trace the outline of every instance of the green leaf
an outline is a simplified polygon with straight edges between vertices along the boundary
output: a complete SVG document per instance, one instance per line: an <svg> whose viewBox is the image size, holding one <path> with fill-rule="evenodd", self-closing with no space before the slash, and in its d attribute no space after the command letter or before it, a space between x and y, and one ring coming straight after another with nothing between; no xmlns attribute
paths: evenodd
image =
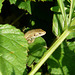
<svg viewBox="0 0 75 75"><path fill-rule="evenodd" d="M41 75L41 72L38 72L34 75Z"/></svg>
<svg viewBox="0 0 75 75"><path fill-rule="evenodd" d="M31 25L34 26L35 25L35 21L31 21Z"/></svg>
<svg viewBox="0 0 75 75"><path fill-rule="evenodd" d="M52 30L54 34L58 37L61 35L64 30L64 20L62 19L62 15L60 14L54 14L53 17L53 24L52 28L54 28ZM67 14L67 16L68 16L68 15ZM67 20L68 22L68 19Z"/></svg>
<svg viewBox="0 0 75 75"><path fill-rule="evenodd" d="M71 32L68 36L67 39L70 39L75 38L75 32Z"/></svg>
<svg viewBox="0 0 75 75"><path fill-rule="evenodd" d="M9 0L10 2L10 4L15 4L17 0Z"/></svg>
<svg viewBox="0 0 75 75"><path fill-rule="evenodd" d="M24 1L25 0L9 0L11 5L12 4L13 4L17 5L19 9L22 9L27 10L31 15L31 6L30 2L32 1L28 0Z"/></svg>
<svg viewBox="0 0 75 75"><path fill-rule="evenodd" d="M71 3L71 0L66 0L70 3Z"/></svg>
<svg viewBox="0 0 75 75"><path fill-rule="evenodd" d="M0 0L0 12L1 14L2 4L3 0Z"/></svg>
<svg viewBox="0 0 75 75"><path fill-rule="evenodd" d="M72 20L71 25L69 26L71 26L75 25L75 16Z"/></svg>
<svg viewBox="0 0 75 75"><path fill-rule="evenodd" d="M75 70L74 72L75 68L75 63L74 65L75 59L75 42L63 42L53 54L47 61L48 66L48 70L50 74L55 75L64 75L62 74L67 75L75 75Z"/></svg>
<svg viewBox="0 0 75 75"><path fill-rule="evenodd" d="M24 37L24 34L18 29L17 29L13 26L6 24L4 25L0 25L0 75L23 75L24 70L26 69L27 53L28 46L27 42Z"/></svg>
<svg viewBox="0 0 75 75"><path fill-rule="evenodd" d="M57 37L58 38L62 33L64 29L64 20L62 19L62 15L60 14L54 14L53 17L53 25L52 29L53 27L53 32ZM75 32L71 32L68 36L67 39L70 39L75 38ZM75 19L73 19L71 23L71 26L75 25ZM68 18L67 21L68 23ZM68 15L67 14L67 16L68 16Z"/></svg>
<svg viewBox="0 0 75 75"><path fill-rule="evenodd" d="M39 60L42 56L46 50L46 43L44 39L40 37L38 37L38 39L37 37L33 43L29 45L29 52L28 63L27 63L29 67L31 64L33 64L33 62L39 63L38 62Z"/></svg>
<svg viewBox="0 0 75 75"><path fill-rule="evenodd" d="M60 12L61 13L60 7L58 6L53 6L55 7L51 7L50 10L54 12ZM64 7L65 10L68 14L70 9L66 7Z"/></svg>
<svg viewBox="0 0 75 75"><path fill-rule="evenodd" d="M40 1L44 1L42 2L47 1L54 1L52 0L38 0Z"/></svg>
<svg viewBox="0 0 75 75"><path fill-rule="evenodd" d="M71 32L68 36L67 39L70 39L75 38L75 32ZM73 18L73 19L70 26L74 26L75 24L75 18Z"/></svg>
<svg viewBox="0 0 75 75"><path fill-rule="evenodd" d="M22 9L27 10L31 15L31 9L30 0L24 1L20 1L22 0L18 1L17 0L16 5L17 5L19 9Z"/></svg>
<svg viewBox="0 0 75 75"><path fill-rule="evenodd" d="M41 2L48 1L54 1L52 0L37 0L39 1L43 1ZM35 0L30 0L35 2L37 1Z"/></svg>
<svg viewBox="0 0 75 75"><path fill-rule="evenodd" d="M53 6L55 7L51 7L50 10L56 12L61 12L61 11L59 6Z"/></svg>

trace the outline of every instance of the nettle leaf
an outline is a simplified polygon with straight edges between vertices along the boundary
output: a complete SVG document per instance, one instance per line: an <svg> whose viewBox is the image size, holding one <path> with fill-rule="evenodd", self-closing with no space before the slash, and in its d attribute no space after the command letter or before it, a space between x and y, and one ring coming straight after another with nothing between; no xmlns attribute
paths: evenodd
<svg viewBox="0 0 75 75"><path fill-rule="evenodd" d="M71 74L75 75L75 42L63 42L53 54L47 61L48 66L48 70L50 74L55 75L64 75L62 74L67 75L73 75Z"/></svg>
<svg viewBox="0 0 75 75"><path fill-rule="evenodd" d="M28 0L24 1L25 0L9 0L10 2L10 4L14 4L18 6L19 9L22 9L27 10L31 15L31 7L30 2L32 1Z"/></svg>
<svg viewBox="0 0 75 75"><path fill-rule="evenodd" d="M17 29L13 26L6 24L4 25L0 25L0 75L23 75L24 70L26 69L27 53L28 46L27 42L24 37L24 34L18 29Z"/></svg>
<svg viewBox="0 0 75 75"><path fill-rule="evenodd" d="M27 10L31 15L31 9L30 0L25 1L19 0L16 2L16 6L17 5L19 9L22 9Z"/></svg>
<svg viewBox="0 0 75 75"><path fill-rule="evenodd" d="M38 63L39 60L42 56L46 50L46 44L45 40L41 37L38 37L38 39L37 37L33 43L29 45L29 52L28 61L27 65L30 66L31 66L31 64L35 63L33 62Z"/></svg>
<svg viewBox="0 0 75 75"><path fill-rule="evenodd" d="M15 4L17 0L9 0L11 4Z"/></svg>
<svg viewBox="0 0 75 75"><path fill-rule="evenodd" d="M31 15L31 9L30 0L25 1L27 2L23 2L21 1L19 5L18 3L18 8L21 9L27 10Z"/></svg>

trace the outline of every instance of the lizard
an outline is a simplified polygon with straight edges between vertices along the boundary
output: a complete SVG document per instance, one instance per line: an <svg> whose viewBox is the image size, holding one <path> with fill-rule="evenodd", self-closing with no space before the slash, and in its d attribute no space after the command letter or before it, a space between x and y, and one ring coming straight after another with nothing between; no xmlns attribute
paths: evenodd
<svg viewBox="0 0 75 75"><path fill-rule="evenodd" d="M33 30L28 30L30 31L26 32L24 37L25 37L28 42L29 43L33 43L35 39L36 38L42 36L46 34L46 31L45 31L41 29L31 29Z"/></svg>

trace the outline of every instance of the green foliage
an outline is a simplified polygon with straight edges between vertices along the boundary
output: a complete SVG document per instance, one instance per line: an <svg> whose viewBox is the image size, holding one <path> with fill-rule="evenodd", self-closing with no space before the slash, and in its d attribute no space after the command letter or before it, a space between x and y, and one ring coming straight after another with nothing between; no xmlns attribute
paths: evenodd
<svg viewBox="0 0 75 75"><path fill-rule="evenodd" d="M38 72L34 75L41 75L41 72Z"/></svg>
<svg viewBox="0 0 75 75"><path fill-rule="evenodd" d="M25 1L27 2L23 1L20 0L16 2L16 4L20 10L21 9L27 10L31 15L31 7L30 0Z"/></svg>
<svg viewBox="0 0 75 75"><path fill-rule="evenodd" d="M46 50L46 43L44 39L40 37L38 38L36 38L34 42L35 43L33 43L29 45L29 51L30 49L29 54L27 65L29 66L33 65L34 62L37 63L39 62L39 60L42 56Z"/></svg>
<svg viewBox="0 0 75 75"><path fill-rule="evenodd" d="M27 10L30 14L32 13L31 10L31 1L37 2L36 1L36 0L9 0L10 4L14 4L18 6L19 9ZM1 14L2 4L4 0L0 0L0 12ZM38 0L39 1L43 1L41 2L48 1L54 1L52 0Z"/></svg>
<svg viewBox="0 0 75 75"><path fill-rule="evenodd" d="M1 12L2 6L2 2L4 1L0 0L0 14Z"/></svg>
<svg viewBox="0 0 75 75"><path fill-rule="evenodd" d="M52 0L37 0L40 1L54 1Z"/></svg>
<svg viewBox="0 0 75 75"><path fill-rule="evenodd" d="M51 11L53 11L59 13L60 12L61 13L60 7L58 6L53 6L55 7L51 7ZM69 8L64 6L64 8L67 14L68 12L69 14Z"/></svg>
<svg viewBox="0 0 75 75"><path fill-rule="evenodd" d="M10 15L4 17L0 16L0 22L2 22L3 24L0 24L0 75L27 75L27 71L28 73L29 71L28 67L29 69L30 67L31 71L28 75L36 75L47 74L44 72L48 72L47 75L49 72L49 75L75 75L75 54L75 0L57 0L57 2L58 4L55 3L55 5L51 7L50 4L48 4L50 1L53 2L53 0L16 0L9 0L11 6L15 5L18 8L24 11L22 13L20 10L21 15L16 19L15 17L15 21L10 20L15 16L15 15L12 14L12 16ZM25 32L31 29L41 28L47 30L46 34L47 33L44 38L47 40L48 40L46 45L46 41L41 37L36 38L34 42L30 44L29 45L24 37L23 31L24 32ZM5 0L0 0L0 12L1 14L1 10ZM46 65L45 69L43 70L42 67L41 67L43 64ZM7 25L8 21L13 22L10 24L12 25L8 24ZM53 33L56 37L56 40L53 40L55 37L51 35L53 35ZM50 14L50 10L55 13ZM14 7L11 12L14 13ZM17 11L16 16L17 15L19 15ZM40 67L40 69L37 73L37 71ZM53 18L51 18L51 16L52 14ZM23 20L21 23L19 22L22 20ZM17 22L18 22L18 24L14 24ZM63 36L64 32L66 32L65 35L64 34ZM22 30L23 32L19 31ZM18 27L16 26L19 25ZM46 71L44 71L45 70L46 68ZM46 5L45 3L46 1ZM5 21L4 19L5 17ZM51 22L52 20L52 24ZM6 23L5 25L4 23ZM66 37L66 41L65 39ZM48 48L47 46L48 44ZM50 46L51 44L51 48ZM36 63L36 67L35 65ZM20 29L17 29L18 28Z"/></svg>
<svg viewBox="0 0 75 75"><path fill-rule="evenodd" d="M17 0L9 0L11 4L15 4Z"/></svg>
<svg viewBox="0 0 75 75"><path fill-rule="evenodd" d="M64 20L61 18L64 17L60 14L54 14L53 17L53 28L52 26L53 30L53 32L58 38L62 33L63 31L65 26L64 25ZM68 19L67 20L68 22Z"/></svg>
<svg viewBox="0 0 75 75"><path fill-rule="evenodd" d="M0 74L3 75L13 75L11 74L19 75L23 75L23 73L26 68L26 65L27 61L26 63L27 59L27 50L28 46L27 42L24 37L24 34L18 29L17 29L13 26L6 24L4 25L0 25Z"/></svg>
<svg viewBox="0 0 75 75"><path fill-rule="evenodd" d="M71 42L65 41L64 41L53 54L48 60L47 62L48 64L48 72L49 70L50 74L55 75L64 75L62 74L67 75L75 74L74 70L75 68L74 62L75 62L74 58L75 56L75 40L74 42L72 41L73 42L69 41ZM60 7L59 6L55 6L50 9L56 13L53 15L53 32L57 37L57 38L61 35L64 30L65 24L65 20L67 24L68 27L70 22L69 21L69 20L68 16L73 15L71 14L69 15L69 10L71 13L74 11L69 9L70 8L65 7L61 7L62 5L62 3L59 3ZM68 36L67 39L70 39L75 38L75 32L71 32ZM75 19L73 19L69 18L73 21L71 21L71 25L70 26L71 26L75 25L74 21ZM65 18L64 14L65 15L67 16ZM66 12L68 14L65 14Z"/></svg>
<svg viewBox="0 0 75 75"><path fill-rule="evenodd" d="M48 69L49 73L50 73L54 75L64 75L62 74L67 75L75 74L74 70L75 68L75 63L74 65L75 59L74 60L75 56L75 50L74 52L75 48L74 45L75 47L75 42L63 42L53 54L47 61L48 65ZM72 64L71 65L71 63L72 63Z"/></svg>

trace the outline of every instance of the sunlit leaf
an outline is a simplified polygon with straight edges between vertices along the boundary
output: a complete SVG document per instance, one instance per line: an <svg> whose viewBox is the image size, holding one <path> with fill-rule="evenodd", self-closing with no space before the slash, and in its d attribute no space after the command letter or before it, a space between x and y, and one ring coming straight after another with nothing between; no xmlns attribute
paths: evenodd
<svg viewBox="0 0 75 75"><path fill-rule="evenodd" d="M17 29L13 26L6 24L4 25L0 25L0 75L14 75L12 74L19 75L23 75L24 70L26 69L27 57L27 50L28 46L27 42L24 37L24 34L18 29Z"/></svg>
<svg viewBox="0 0 75 75"><path fill-rule="evenodd" d="M1 12L2 6L2 2L4 1L0 0L0 14Z"/></svg>
<svg viewBox="0 0 75 75"><path fill-rule="evenodd" d="M15 4L17 0L9 0L11 4Z"/></svg>
<svg viewBox="0 0 75 75"><path fill-rule="evenodd" d="M61 35L64 29L64 21L61 14L54 14L53 17L53 28L52 26L53 30L53 33L58 37ZM67 21L68 23L68 18Z"/></svg>

